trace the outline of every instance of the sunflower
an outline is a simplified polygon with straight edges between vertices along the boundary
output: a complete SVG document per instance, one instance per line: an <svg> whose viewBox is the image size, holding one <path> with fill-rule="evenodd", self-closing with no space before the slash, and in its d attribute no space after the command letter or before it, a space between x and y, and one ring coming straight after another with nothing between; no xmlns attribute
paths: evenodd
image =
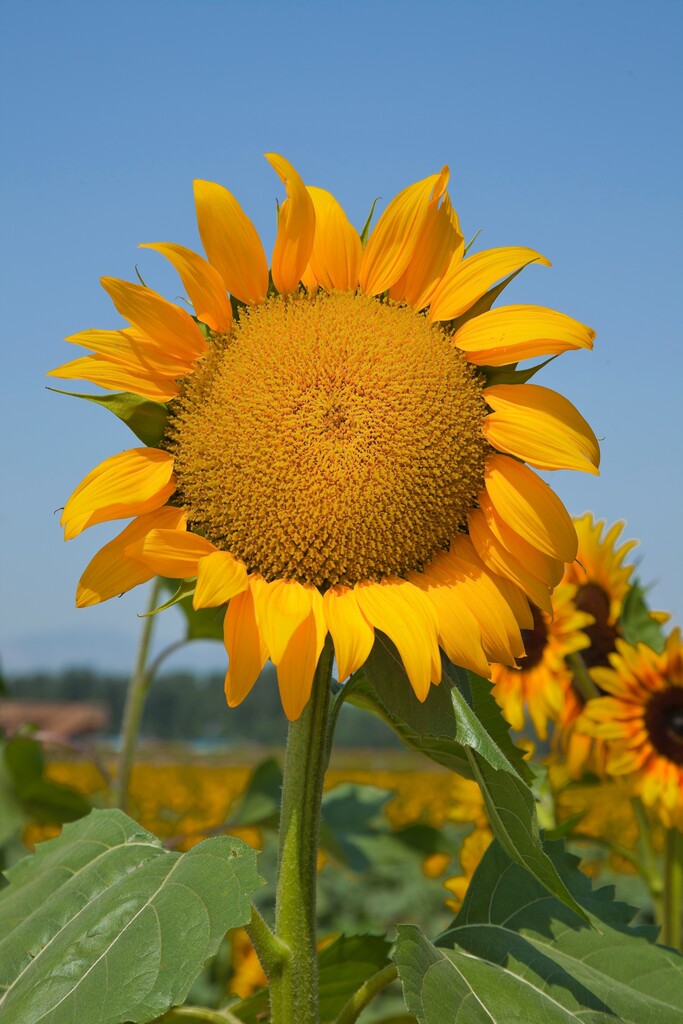
<svg viewBox="0 0 683 1024"><path fill-rule="evenodd" d="M520 630L534 625L529 600L549 613L551 591L576 553L576 535L570 517L552 490L529 468L597 471L600 453L594 433L572 404L552 390L516 380L516 360L591 346L595 332L566 315L538 306L513 305L491 310L496 284L531 263L550 264L533 249L508 246L468 255L447 190L448 168L408 187L391 201L365 243L331 193L306 185L285 158L266 155L285 187L270 268L256 230L232 194L215 182L195 182L198 228L208 260L177 243L149 244L173 263L194 308L195 317L149 288L107 277L101 282L128 325L118 330L87 330L68 339L92 352L51 372L54 376L82 379L156 403L168 418L158 443L118 453L93 469L68 499L62 518L67 540L97 522L132 519L90 562L78 585L77 606L93 605L158 575L194 582L195 608L226 606L224 633L229 662L225 694L232 707L248 694L268 657L275 664L285 713L294 720L306 704L325 636L331 634L341 681L365 663L378 629L394 642L420 701L440 678L439 644L451 660L488 677L490 660L511 664L525 653Z"/></svg>
<svg viewBox="0 0 683 1024"><path fill-rule="evenodd" d="M491 668L495 695L508 722L518 731L523 729L525 718L524 711L525 705L540 739L546 739L548 720L555 721L562 712L566 691L571 681L571 672L565 660L568 655L587 648L590 642L585 631L593 621L592 616L577 609L575 605L576 588L570 584L562 583L556 588L552 596L552 616L532 605L533 627L521 630L526 653L518 662L518 668L494 663Z"/></svg>
<svg viewBox="0 0 683 1024"><path fill-rule="evenodd" d="M604 741L608 752L605 768L610 775L624 778L647 807L652 808L666 827L676 827L683 832L683 647L679 629L670 634L662 653L656 652L643 643L631 646L618 639L616 653L610 655L610 668L595 668L591 674L598 686L607 695L587 702L576 728Z"/></svg>

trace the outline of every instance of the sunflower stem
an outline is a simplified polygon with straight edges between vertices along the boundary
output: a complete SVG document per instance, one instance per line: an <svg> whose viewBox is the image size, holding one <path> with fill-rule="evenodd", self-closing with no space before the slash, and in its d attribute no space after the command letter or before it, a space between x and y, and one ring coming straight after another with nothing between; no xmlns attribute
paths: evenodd
<svg viewBox="0 0 683 1024"><path fill-rule="evenodd" d="M134 669L127 691L122 726L122 740L119 758L116 787L116 805L123 811L127 811L129 781L135 754L143 711L152 675L147 669L147 665L153 632L155 616L149 614L158 604L161 592L162 582L157 576L150 590L147 614L144 618Z"/></svg>
<svg viewBox="0 0 683 1024"><path fill-rule="evenodd" d="M377 995L391 983L398 978L398 971L395 965L389 965L363 983L346 1004L337 1018L334 1024L355 1024L361 1013Z"/></svg>
<svg viewBox="0 0 683 1024"><path fill-rule="evenodd" d="M331 678L334 653L331 641L328 637L318 663L313 682L311 696L299 719L290 723L285 760L280 819L280 846L276 901L275 935L285 953L270 978L272 1024L318 1024L318 979L316 925L316 891L318 844L323 783L328 757L328 722L330 710Z"/></svg>
<svg viewBox="0 0 683 1024"><path fill-rule="evenodd" d="M579 652L575 652L568 655L566 659L573 674L573 679L576 689L585 702L600 696L600 692L598 688L591 678L584 661Z"/></svg>
<svg viewBox="0 0 683 1024"><path fill-rule="evenodd" d="M641 873L648 886L653 904L655 922L661 926L664 919L663 886L661 875L653 847L650 822L641 800L637 797L633 797L630 802L638 825L639 833L639 846L643 868Z"/></svg>
<svg viewBox="0 0 683 1024"><path fill-rule="evenodd" d="M664 883L664 919L662 931L662 942L676 949L681 949L683 942L683 835L674 828L669 828L666 833L665 846Z"/></svg>

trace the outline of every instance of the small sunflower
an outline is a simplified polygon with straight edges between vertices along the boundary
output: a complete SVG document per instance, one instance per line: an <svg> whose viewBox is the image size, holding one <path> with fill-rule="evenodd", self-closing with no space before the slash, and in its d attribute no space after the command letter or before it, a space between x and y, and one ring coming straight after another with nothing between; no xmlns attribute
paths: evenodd
<svg viewBox="0 0 683 1024"><path fill-rule="evenodd" d="M577 588L564 582L556 588L552 596L552 616L532 605L533 627L521 630L526 653L523 658L517 660L517 668L494 663L491 676L494 686L494 693L507 720L515 730L523 730L526 706L539 739L546 739L548 720L555 721L562 712L566 690L571 681L571 672L565 660L568 655L587 648L590 642L585 631L594 619L588 614L577 610L574 601Z"/></svg>
<svg viewBox="0 0 683 1024"><path fill-rule="evenodd" d="M97 522L133 519L89 564L78 586L77 605L92 605L158 575L195 582L195 608L227 606L223 628L229 661L225 692L232 707L247 695L268 657L276 666L285 713L294 720L306 704L325 636L332 634L340 680L364 664L379 629L393 640L420 701L440 678L439 644L451 660L488 676L490 660L510 664L525 654L520 629L534 625L529 600L550 613L550 592L576 554L576 531L558 497L529 467L597 472L600 451L593 431L565 397L529 383L489 383L481 367L512 369L520 359L592 346L594 332L570 317L543 307L515 305L492 309L494 283L545 257L527 247L497 248L466 256L459 222L447 192L448 168L406 188L388 205L365 245L332 194L306 184L282 156L266 155L286 188L270 267L255 228L231 193L215 182L194 183L199 232L208 259L172 242L149 244L173 263L194 307L195 317L148 288L108 277L101 281L129 326L119 330L89 330L67 339L93 352L51 372L54 376L89 380L111 391L122 390L168 407L167 427L156 446L130 449L106 460L89 473L67 502L62 519L67 540Z"/></svg>
<svg viewBox="0 0 683 1024"><path fill-rule="evenodd" d="M606 696L588 701L577 724L577 729L604 741L607 751L606 770L610 775L624 778L647 807L655 810L665 826L683 829L683 647L679 630L673 630L662 653L657 653L642 642L633 647L618 639L616 653L610 655L610 668L600 667L592 670L591 676Z"/></svg>

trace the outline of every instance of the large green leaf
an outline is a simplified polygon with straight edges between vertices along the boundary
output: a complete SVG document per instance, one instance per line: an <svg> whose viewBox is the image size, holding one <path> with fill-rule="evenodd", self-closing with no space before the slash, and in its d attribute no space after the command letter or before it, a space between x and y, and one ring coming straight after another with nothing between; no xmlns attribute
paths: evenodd
<svg viewBox="0 0 683 1024"><path fill-rule="evenodd" d="M615 1018L599 1011L578 1015L568 1010L527 979L508 972L500 967L455 951L438 949L427 940L418 927L410 925L398 925L398 937L393 954L403 986L406 1005L421 1024L496 1024L582 1024L615 1023Z"/></svg>
<svg viewBox="0 0 683 1024"><path fill-rule="evenodd" d="M623 636L627 643L635 646L638 642L643 642L657 652L661 652L665 645L665 637L661 624L653 618L646 601L646 591L638 580L634 580L624 602L619 625Z"/></svg>
<svg viewBox="0 0 683 1024"><path fill-rule="evenodd" d="M6 872L10 884L0 894L0 1019L48 1024L147 1022L183 1000L208 958L214 955L226 930L246 923L250 916L250 896L261 883L255 868L255 851L238 840L222 837L206 840L182 855L164 850L158 840L120 811L97 811L64 829L61 837L40 845L35 853Z"/></svg>
<svg viewBox="0 0 683 1024"><path fill-rule="evenodd" d="M417 702L397 652L385 638L379 636L362 671L354 676L349 685L348 697L354 703L382 716L408 745L460 774L476 780L481 788L492 829L513 859L528 870L545 886L578 914L582 912L565 887L542 848L533 796L526 780L532 778L522 754L510 739L508 727L493 696L488 682L451 664L445 658L442 684L432 688L424 703Z"/></svg>
<svg viewBox="0 0 683 1024"><path fill-rule="evenodd" d="M683 1024L683 956L652 941L657 929L629 926L634 911L613 899L612 888L593 890L589 879L577 868L578 860L565 853L560 842L548 844L548 852L565 884L585 911L593 927L585 926L525 872L512 862L498 842L491 845L474 875L462 907L449 929L436 941L439 947L487 962L522 980L583 1020L602 1020L594 1014L608 1013L625 1024Z"/></svg>
<svg viewBox="0 0 683 1024"><path fill-rule="evenodd" d="M320 1024L331 1024L354 992L368 979L389 964L390 943L384 936L366 935L341 935L321 950L318 956L319 978ZM268 990L264 989L230 1007L230 1012L244 1024L257 1024L264 1019L268 1012Z"/></svg>
<svg viewBox="0 0 683 1024"><path fill-rule="evenodd" d="M89 813L91 805L82 795L72 788L47 779L44 774L44 759L40 743L27 736L16 736L4 743L4 750L0 747L6 767L13 784L15 793L26 820L30 820L45 824L59 824L76 820Z"/></svg>
<svg viewBox="0 0 683 1024"><path fill-rule="evenodd" d="M90 401L107 409L124 422L129 428L146 446L155 447L161 440L165 432L168 416L168 411L166 405L126 392L119 392L102 395L94 395L75 393L54 388L47 389L57 393Z"/></svg>

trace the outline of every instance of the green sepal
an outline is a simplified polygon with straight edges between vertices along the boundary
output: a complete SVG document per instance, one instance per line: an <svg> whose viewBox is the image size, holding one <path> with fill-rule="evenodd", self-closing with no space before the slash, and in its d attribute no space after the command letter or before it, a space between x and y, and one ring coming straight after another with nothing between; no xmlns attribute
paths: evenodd
<svg viewBox="0 0 683 1024"><path fill-rule="evenodd" d="M94 395L75 393L50 387L48 390L61 394L79 398L95 403L109 410L127 425L132 432L148 447L156 447L164 436L168 418L168 409L166 405L126 392L118 392L105 395Z"/></svg>
<svg viewBox="0 0 683 1024"><path fill-rule="evenodd" d="M360 239L362 247L365 248L367 241L372 220L377 202L380 197L376 197L373 201L367 218L360 235Z"/></svg>
<svg viewBox="0 0 683 1024"><path fill-rule="evenodd" d="M185 589L178 588L178 580L163 579L163 587L172 597L162 608L166 608L176 604L183 616L185 623L185 640L223 640L223 622L226 610L225 606L195 609L191 600L196 585L195 581L185 581Z"/></svg>
<svg viewBox="0 0 683 1024"><path fill-rule="evenodd" d="M150 617L171 607L194 593L196 586L196 580L182 580L179 585L177 590L170 599L161 605L145 613L141 613L138 617Z"/></svg>
<svg viewBox="0 0 683 1024"><path fill-rule="evenodd" d="M554 355L543 361L530 367L520 370L516 368L518 364L514 363L499 367L489 366L481 366L477 369L486 377L486 386L501 384L523 384L527 382L537 373L558 356Z"/></svg>
<svg viewBox="0 0 683 1024"><path fill-rule="evenodd" d="M628 643L634 646L639 642L643 642L658 653L662 652L665 646L665 636L661 626L652 616L646 602L646 590L636 578L631 586L624 602L619 624L623 638Z"/></svg>

